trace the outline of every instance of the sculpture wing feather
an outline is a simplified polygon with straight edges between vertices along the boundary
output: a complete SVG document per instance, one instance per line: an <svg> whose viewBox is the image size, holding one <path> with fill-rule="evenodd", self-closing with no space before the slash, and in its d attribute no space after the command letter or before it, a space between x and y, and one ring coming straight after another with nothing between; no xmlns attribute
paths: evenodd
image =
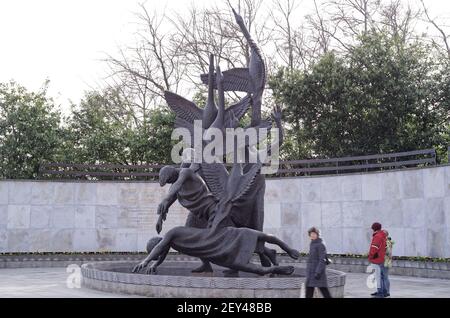
<svg viewBox="0 0 450 318"><path fill-rule="evenodd" d="M215 197L219 199L222 197L225 192L228 179L229 175L227 170L224 164L220 163L211 163L213 164L206 163L202 163L201 166L203 176L206 183L208 187Z"/></svg>
<svg viewBox="0 0 450 318"><path fill-rule="evenodd" d="M235 202L250 191L258 174L260 174L260 169L261 171L262 164L258 163L259 164L253 164L249 171L240 177L240 182L237 183L237 187L233 192L231 199L232 202Z"/></svg>
<svg viewBox="0 0 450 318"><path fill-rule="evenodd" d="M262 120L260 124L256 127L259 129L267 129L268 131L272 128L273 124L271 119L270 118L268 119Z"/></svg>
<svg viewBox="0 0 450 318"><path fill-rule="evenodd" d="M249 69L247 68L236 68L223 72L223 85L224 91L236 91L243 92L252 93L254 90L251 83ZM209 74L202 74L201 77L202 82L206 85L209 85ZM213 88L217 89L216 75L214 77Z"/></svg>
<svg viewBox="0 0 450 318"><path fill-rule="evenodd" d="M164 93L166 102L173 112L175 112L178 117L188 122L193 124L195 120L202 120L203 114L203 110L198 107L192 102L172 92L167 91Z"/></svg>
<svg viewBox="0 0 450 318"><path fill-rule="evenodd" d="M247 95L246 97L241 100L236 104L233 105L228 108L227 109L225 115L225 122L227 125L230 121L231 117L231 113L233 113L234 117L239 121L246 113L250 107L251 105L252 100L250 95ZM225 127L228 128L236 128L234 127Z"/></svg>
<svg viewBox="0 0 450 318"><path fill-rule="evenodd" d="M249 126L245 128L246 135L248 129L256 129L260 131L260 129L266 129L268 134L272 128L272 123L271 119L265 119L264 121L263 119L259 125L255 127L253 126ZM248 146L252 146L257 145L255 144L259 142L256 140L252 141L254 142L250 142L246 141L246 145ZM263 138L265 139L267 136Z"/></svg>

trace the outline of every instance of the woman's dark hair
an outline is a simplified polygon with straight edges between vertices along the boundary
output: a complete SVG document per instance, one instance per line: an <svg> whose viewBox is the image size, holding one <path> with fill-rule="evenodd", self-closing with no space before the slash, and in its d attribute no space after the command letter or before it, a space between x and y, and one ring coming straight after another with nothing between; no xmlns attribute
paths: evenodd
<svg viewBox="0 0 450 318"><path fill-rule="evenodd" d="M310 234L312 233L316 233L319 237L320 235L320 230L316 227L311 227L308 231L308 236L312 235Z"/></svg>

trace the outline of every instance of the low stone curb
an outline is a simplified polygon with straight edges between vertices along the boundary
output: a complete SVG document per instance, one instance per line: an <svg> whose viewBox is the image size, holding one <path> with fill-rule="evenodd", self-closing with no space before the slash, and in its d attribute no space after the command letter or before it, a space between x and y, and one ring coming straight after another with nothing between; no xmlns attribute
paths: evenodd
<svg viewBox="0 0 450 318"><path fill-rule="evenodd" d="M57 254L53 255L12 255L0 255L0 268L39 268L66 267L72 264L82 265L86 263L108 261L133 261L138 262L145 257L145 254L120 254L90 255L77 254L73 255ZM394 275L427 278L446 279L450 280L450 263L442 262L426 262L402 260L393 260L393 266L390 270L390 274ZM356 258L332 257L333 263L328 268L345 272L354 273L366 273L369 265L368 259L360 258ZM280 255L279 259L281 263L306 263L308 257L302 256L299 260L294 261L286 256ZM190 261L195 260L188 256L174 254L170 254L168 260Z"/></svg>
<svg viewBox="0 0 450 318"><path fill-rule="evenodd" d="M146 284L156 286L179 287L199 288L240 289L299 289L305 278L299 279L293 279L290 277L263 279L259 278L235 277L215 277L175 276L145 275L140 275L128 273L120 273L111 271L115 266L123 264L132 267L132 263L128 261L123 262L100 262L84 264L82 268L83 277L100 280L124 283L129 284ZM329 277L328 287L339 287L345 284L345 274L335 270L328 270ZM305 268L296 268L296 274L305 276ZM179 261L184 267L189 262ZM176 263L176 261L171 261L168 263Z"/></svg>
<svg viewBox="0 0 450 318"><path fill-rule="evenodd" d="M151 297L174 297L193 298L202 297L206 294L210 297L237 298L247 297L256 298L276 297L297 298L302 297L302 292L304 288L306 269L302 266L295 266L294 276L266 277L268 276L238 277L204 276L192 275L190 270L196 266L198 262L188 261L176 261L170 260L160 266L166 271L155 275L134 274L126 272L132 268L134 263L129 261L121 262L100 262L84 264L81 268L83 283L85 287L108 292L121 293ZM346 277L344 272L328 269L327 273L328 285L333 297L343 297ZM216 269L216 273L221 271L220 267ZM170 270L171 274L166 274Z"/></svg>

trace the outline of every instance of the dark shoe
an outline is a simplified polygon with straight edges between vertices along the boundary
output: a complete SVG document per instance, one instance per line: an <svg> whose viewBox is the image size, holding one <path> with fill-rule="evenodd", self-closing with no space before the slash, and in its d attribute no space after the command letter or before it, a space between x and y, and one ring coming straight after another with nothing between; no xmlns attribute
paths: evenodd
<svg viewBox="0 0 450 318"><path fill-rule="evenodd" d="M378 294L378 292L374 292L376 293L372 293L371 296L377 296Z"/></svg>
<svg viewBox="0 0 450 318"><path fill-rule="evenodd" d="M377 288L377 292L376 292L371 295L377 298L383 298L383 293L381 289L379 288Z"/></svg>

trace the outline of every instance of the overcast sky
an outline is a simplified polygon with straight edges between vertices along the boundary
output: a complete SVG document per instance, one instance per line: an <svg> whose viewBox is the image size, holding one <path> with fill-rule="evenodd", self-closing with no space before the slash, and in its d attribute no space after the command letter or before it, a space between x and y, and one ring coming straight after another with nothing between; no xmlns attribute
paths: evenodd
<svg viewBox="0 0 450 318"><path fill-rule="evenodd" d="M96 86L105 75L105 64L99 61L107 54L117 52L117 47L133 40L134 22L136 20L133 15L138 9L138 4L143 0L0 0L0 83L13 79L32 90L38 89L47 78L51 80L50 93L63 107L68 104L68 98L77 103L84 91ZM185 0L146 0L149 8L183 11L192 1ZM426 0L433 15L450 14L450 0ZM211 0L194 0L201 5L211 2ZM306 5L313 0L302 0Z"/></svg>

